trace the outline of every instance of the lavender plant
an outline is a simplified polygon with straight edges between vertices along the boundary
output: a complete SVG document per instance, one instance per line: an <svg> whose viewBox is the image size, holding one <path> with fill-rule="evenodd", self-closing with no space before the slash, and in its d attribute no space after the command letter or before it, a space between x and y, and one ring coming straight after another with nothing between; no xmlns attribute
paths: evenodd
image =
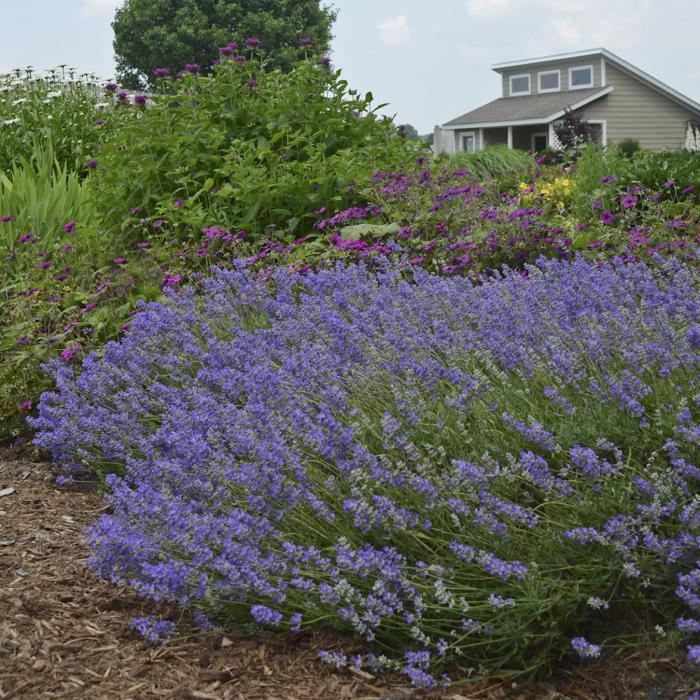
<svg viewBox="0 0 700 700"><path fill-rule="evenodd" d="M176 601L193 609L205 627L210 620L284 630L325 627L356 632L372 646L365 655L321 654L331 665L402 670L417 686L430 687L444 677L514 673L546 667L562 657L597 656L621 644L635 644L660 624L671 642L698 632L700 621L699 415L700 301L697 271L679 264L594 266L580 259L528 266L526 278L508 270L478 286L467 280L387 268L376 275L360 265L300 275L277 269L267 281L238 266L169 296L164 304L144 304L125 338L84 359L82 371L53 362L58 390L42 396L36 442L77 473L84 468L104 475L109 510L89 532L93 568L102 576L157 601ZM148 638L161 640L172 626L136 621ZM690 643L689 658L698 658L700 649Z"/></svg>

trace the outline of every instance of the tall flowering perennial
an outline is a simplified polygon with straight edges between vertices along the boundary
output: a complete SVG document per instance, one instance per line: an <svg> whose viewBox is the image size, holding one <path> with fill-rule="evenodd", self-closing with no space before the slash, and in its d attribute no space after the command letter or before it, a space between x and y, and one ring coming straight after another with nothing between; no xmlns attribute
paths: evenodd
<svg viewBox="0 0 700 700"><path fill-rule="evenodd" d="M401 670L418 686L431 687L443 677L544 665L563 654L589 658L615 645L617 613L653 600L654 614L634 616L655 626L660 613L695 656L700 606L699 423L700 300L697 271L679 265L652 269L640 264L596 266L577 259L528 267L526 276L506 271L477 287L466 279L431 276L422 270L384 269L375 274L361 265L297 275L278 269L267 282L238 266L201 281L201 289L170 290L165 304L143 304L123 340L84 360L82 373L59 361L53 364L58 390L42 397L36 442L60 460L104 474L110 509L90 531L91 565L100 575L156 601L177 601L209 620L237 619L284 631L329 625L355 632L375 648L365 655L321 654L331 665ZM170 629L146 620L134 622L149 639L160 640Z"/></svg>

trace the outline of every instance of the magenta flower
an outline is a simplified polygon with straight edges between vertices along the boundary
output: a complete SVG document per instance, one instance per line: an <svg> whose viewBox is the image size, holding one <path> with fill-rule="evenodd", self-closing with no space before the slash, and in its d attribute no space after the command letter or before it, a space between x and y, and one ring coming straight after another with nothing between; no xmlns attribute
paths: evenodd
<svg viewBox="0 0 700 700"><path fill-rule="evenodd" d="M182 275L178 274L173 275L169 274L166 274L161 283L161 288L168 287L172 287L178 284L182 279Z"/></svg>
<svg viewBox="0 0 700 700"><path fill-rule="evenodd" d="M599 220L605 225L609 225L613 223L615 218L611 211L605 209L599 216Z"/></svg>
<svg viewBox="0 0 700 700"><path fill-rule="evenodd" d="M163 79L169 77L171 71L167 68L157 68L153 70L153 75L154 75L156 79Z"/></svg>
<svg viewBox="0 0 700 700"><path fill-rule="evenodd" d="M137 243L137 248L142 249L146 249L150 248L151 244L148 242L141 242Z"/></svg>
<svg viewBox="0 0 700 700"><path fill-rule="evenodd" d="M218 49L220 54L228 57L232 56L235 50L234 46L229 45L228 46L222 47Z"/></svg>
<svg viewBox="0 0 700 700"><path fill-rule="evenodd" d="M200 64L192 63L194 64L186 64L184 68L184 71L191 74L198 74L201 68Z"/></svg>
<svg viewBox="0 0 700 700"><path fill-rule="evenodd" d="M232 59L236 62L237 62L241 63L246 61L247 60L246 56L241 55L237 55Z"/></svg>
<svg viewBox="0 0 700 700"><path fill-rule="evenodd" d="M419 265L423 263L424 259L424 258L420 256L409 259L409 263L412 265Z"/></svg>
<svg viewBox="0 0 700 700"><path fill-rule="evenodd" d="M309 38L305 37L298 39L298 46L302 48L309 47L312 43L312 42Z"/></svg>
<svg viewBox="0 0 700 700"><path fill-rule="evenodd" d="M19 404L19 409L23 411L26 411L31 409L33 404L33 400L32 399L28 399Z"/></svg>
<svg viewBox="0 0 700 700"><path fill-rule="evenodd" d="M182 206L183 202L184 201L180 199L176 199L173 203L173 208L178 208Z"/></svg>
<svg viewBox="0 0 700 700"><path fill-rule="evenodd" d="M0 216L0 223L4 223L13 221L14 216L8 215L6 216Z"/></svg>
<svg viewBox="0 0 700 700"><path fill-rule="evenodd" d="M256 48L260 46L261 42L258 38L253 37L245 39L245 45L252 48Z"/></svg>
<svg viewBox="0 0 700 700"><path fill-rule="evenodd" d="M601 209L603 205L603 203L601 199L596 199L593 204L593 209L596 210Z"/></svg>
<svg viewBox="0 0 700 700"><path fill-rule="evenodd" d="M131 323L130 322L126 322L120 326L119 329L121 331L125 331L129 329L131 325Z"/></svg>
<svg viewBox="0 0 700 700"><path fill-rule="evenodd" d="M135 95L134 98L134 105L138 106L139 107L145 107L146 104L149 98L145 95Z"/></svg>
<svg viewBox="0 0 700 700"><path fill-rule="evenodd" d="M104 90L109 93L113 93L117 91L118 87L119 86L115 83L113 82L109 82L104 85Z"/></svg>
<svg viewBox="0 0 700 700"><path fill-rule="evenodd" d="M103 119L96 119L94 123L97 126L101 126L105 124L107 122Z"/></svg>
<svg viewBox="0 0 700 700"><path fill-rule="evenodd" d="M72 220L66 224L62 227L62 231L67 233L71 232L74 228L76 224L76 221Z"/></svg>
<svg viewBox="0 0 700 700"><path fill-rule="evenodd" d="M126 259L124 258L119 257L113 259L113 263L117 265L122 265L126 263Z"/></svg>
<svg viewBox="0 0 700 700"><path fill-rule="evenodd" d="M74 245L71 243L70 243L63 245L60 249L60 253L64 254L68 252L74 248Z"/></svg>
<svg viewBox="0 0 700 700"><path fill-rule="evenodd" d="M631 195L626 195L621 198L621 204L624 209L627 209L632 207L636 204L637 200L637 196Z"/></svg>
<svg viewBox="0 0 700 700"><path fill-rule="evenodd" d="M84 307L79 310L80 315L88 312L96 307L96 303L89 303Z"/></svg>
<svg viewBox="0 0 700 700"><path fill-rule="evenodd" d="M52 263L51 261L43 261L36 266L36 269L42 270L51 267Z"/></svg>
<svg viewBox="0 0 700 700"><path fill-rule="evenodd" d="M97 160L93 159L91 159L86 163L86 167L93 170L97 169L98 165L98 164Z"/></svg>
<svg viewBox="0 0 700 700"><path fill-rule="evenodd" d="M127 102L128 98L128 93L125 91L121 91L116 94L116 95L118 102L123 104Z"/></svg>
<svg viewBox="0 0 700 700"><path fill-rule="evenodd" d="M151 223L152 228L157 229L163 226L164 222L165 223L163 219L158 219L156 220Z"/></svg>
<svg viewBox="0 0 700 700"><path fill-rule="evenodd" d="M591 224L587 223L580 223L575 227L575 231L579 232L583 230L589 226Z"/></svg>
<svg viewBox="0 0 700 700"><path fill-rule="evenodd" d="M23 243L32 239L33 237L33 233L31 232L26 232L28 233L23 234L18 238L17 242L19 243Z"/></svg>
<svg viewBox="0 0 700 700"><path fill-rule="evenodd" d="M80 348L79 346L71 346L73 347L66 348L61 352L60 357L61 360L66 363L70 361L76 354Z"/></svg>
<svg viewBox="0 0 700 700"><path fill-rule="evenodd" d="M65 281L67 278L68 280L69 275L65 273L62 273L53 278L57 281Z"/></svg>
<svg viewBox="0 0 700 700"><path fill-rule="evenodd" d="M692 185L687 187L686 187L681 190L681 194L688 194L692 192L695 188L696 187Z"/></svg>

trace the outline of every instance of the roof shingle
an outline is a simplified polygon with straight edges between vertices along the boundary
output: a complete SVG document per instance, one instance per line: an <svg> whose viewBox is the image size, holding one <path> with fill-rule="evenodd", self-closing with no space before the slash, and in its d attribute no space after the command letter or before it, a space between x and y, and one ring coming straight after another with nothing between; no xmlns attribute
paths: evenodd
<svg viewBox="0 0 700 700"><path fill-rule="evenodd" d="M601 87L586 89L582 89L516 97L499 98L447 122L442 126L451 126L498 122L506 124L514 121L536 119L544 119L602 91Z"/></svg>

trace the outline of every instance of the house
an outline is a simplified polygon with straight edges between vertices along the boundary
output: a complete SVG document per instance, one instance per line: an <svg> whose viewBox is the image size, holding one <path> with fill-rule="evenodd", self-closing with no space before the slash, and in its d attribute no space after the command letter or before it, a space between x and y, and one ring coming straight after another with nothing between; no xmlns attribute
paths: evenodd
<svg viewBox="0 0 700 700"><path fill-rule="evenodd" d="M588 50L495 64L492 69L502 77L502 97L470 111L435 128L435 152L453 154L458 150L477 151L488 145L501 143L513 148L537 152L547 147L559 147L554 126L568 110L575 110L594 129L594 141L602 145L627 139L636 139L642 148L655 150L695 148L700 144L700 105L604 48Z"/></svg>

